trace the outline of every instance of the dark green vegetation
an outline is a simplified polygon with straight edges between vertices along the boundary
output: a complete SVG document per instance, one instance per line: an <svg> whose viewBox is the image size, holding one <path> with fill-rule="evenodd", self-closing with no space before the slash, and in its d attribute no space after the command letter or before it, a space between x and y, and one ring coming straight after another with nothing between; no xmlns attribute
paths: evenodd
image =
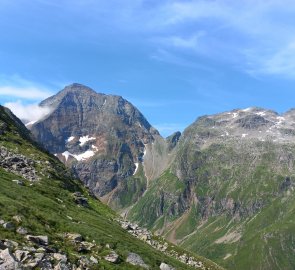
<svg viewBox="0 0 295 270"><path fill-rule="evenodd" d="M141 269L124 262L129 252L134 252L140 255L146 263L153 269L159 269L160 262L165 262L179 269L191 269L191 268L170 257L166 256L143 242L135 238L122 229L115 220L117 217L115 213L95 198L91 196L78 180L73 179L62 163L39 147L30 139L30 135L21 123L16 121L4 108L0 106L0 145L12 152L24 155L34 160L37 173L42 180L32 182L24 179L20 176L6 171L0 167L0 219L13 221L12 217L16 215L22 216L22 226L28 229L28 234L49 236L49 246L65 252L71 262L75 262L80 255L71 242L65 240L61 233L79 233L89 242L95 241L97 245L95 252L99 258L108 254L111 248L119 254L121 261L116 265L101 259L93 269ZM14 240L21 244L24 240L23 236L0 226L0 238ZM85 207L74 203L73 192L81 192L83 196L87 198L89 206ZM132 197L120 197L121 203L133 201ZM202 258L206 266L211 265L211 269L218 269L209 262ZM25 185L19 185L11 180L16 179L22 180ZM137 193L130 185L132 192ZM87 252L82 255L89 256Z"/></svg>

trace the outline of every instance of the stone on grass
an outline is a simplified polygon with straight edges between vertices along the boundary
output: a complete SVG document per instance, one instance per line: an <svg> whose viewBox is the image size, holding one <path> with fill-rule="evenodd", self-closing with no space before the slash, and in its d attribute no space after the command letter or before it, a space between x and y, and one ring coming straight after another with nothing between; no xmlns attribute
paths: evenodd
<svg viewBox="0 0 295 270"><path fill-rule="evenodd" d="M119 260L119 256L115 251L111 251L110 254L104 257L105 260L113 263L117 263Z"/></svg>
<svg viewBox="0 0 295 270"><path fill-rule="evenodd" d="M7 222L3 224L3 226L5 229L12 230L16 227L15 226L12 222Z"/></svg>
<svg viewBox="0 0 295 270"><path fill-rule="evenodd" d="M26 239L37 244L44 245L48 245L48 236L38 236L28 235L27 234Z"/></svg>
<svg viewBox="0 0 295 270"><path fill-rule="evenodd" d="M137 254L135 253L129 253L127 257L126 262L130 263L130 264L142 267L146 269L149 269L148 265L144 263L143 259Z"/></svg>
<svg viewBox="0 0 295 270"><path fill-rule="evenodd" d="M27 229L26 229L22 227L18 227L16 231L18 234L25 235L28 233Z"/></svg>
<svg viewBox="0 0 295 270"><path fill-rule="evenodd" d="M160 266L160 269L163 270L174 270L176 269L171 266L167 264L162 262Z"/></svg>
<svg viewBox="0 0 295 270"><path fill-rule="evenodd" d="M21 269L19 263L18 263L13 255L14 254L11 254L8 248L4 250L0 250L0 269L7 270L11 269L15 270L19 270Z"/></svg>

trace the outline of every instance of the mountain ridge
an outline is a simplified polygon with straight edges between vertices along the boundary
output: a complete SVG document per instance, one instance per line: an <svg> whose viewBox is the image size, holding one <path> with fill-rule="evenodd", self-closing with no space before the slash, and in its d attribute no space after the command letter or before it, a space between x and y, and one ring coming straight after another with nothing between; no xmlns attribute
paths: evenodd
<svg viewBox="0 0 295 270"><path fill-rule="evenodd" d="M293 231L293 207L295 144L295 111L291 109L282 114L263 108L253 107L198 117L195 121L181 133L176 133L164 139L150 127L150 132L145 132L145 125L138 125L137 121L122 119L122 108L118 111L116 106L109 110L104 110L108 120L114 117L120 121L107 122L104 135L112 135L104 138L108 145L107 157L99 154L82 158L79 151L86 151L101 144L93 144L97 136L90 133L68 133L62 136L58 132L56 137L61 136L63 141L59 157L69 167L75 171L80 170L80 178L95 194L123 216L165 236L169 240L212 259L229 269L276 269L279 264L286 269L292 269L295 265L292 256L292 236L289 231ZM46 133L42 121L33 125L32 131L36 135L40 131L42 136ZM60 109L62 113L53 117L62 122L68 121L65 104ZM261 256L249 265L247 258L254 255L253 251ZM79 128L83 122L75 122L73 129ZM86 175L96 175L89 183ZM110 133L115 125L117 128L115 134ZM78 102L74 100L73 105L79 109ZM270 235L274 236L272 241L266 241ZM76 118L83 117L78 113ZM285 254L286 260L281 262ZM264 222L267 217L270 222ZM50 141L44 137L43 141Z"/></svg>

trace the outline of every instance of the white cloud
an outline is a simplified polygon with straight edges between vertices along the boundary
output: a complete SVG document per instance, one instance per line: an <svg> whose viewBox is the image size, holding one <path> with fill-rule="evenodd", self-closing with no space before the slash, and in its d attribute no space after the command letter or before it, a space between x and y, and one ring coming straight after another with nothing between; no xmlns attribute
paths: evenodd
<svg viewBox="0 0 295 270"><path fill-rule="evenodd" d="M2 96L15 99L15 98L31 100L39 100L44 99L52 95L52 92L46 87L35 82L30 81L25 79L18 75L14 75L8 76L9 75L0 74L0 97Z"/></svg>
<svg viewBox="0 0 295 270"><path fill-rule="evenodd" d="M39 99L44 99L53 94L48 91L34 87L25 87L5 86L0 86L0 96L17 97L17 98L28 99L36 100Z"/></svg>
<svg viewBox="0 0 295 270"><path fill-rule="evenodd" d="M256 58L258 58L261 62L260 67L259 69L255 69L248 71L251 73L252 71L254 75L257 74L265 74L280 75L290 77L295 77L295 42L292 42L283 48L281 48L275 53L271 55L267 55L264 60L262 56Z"/></svg>
<svg viewBox="0 0 295 270"><path fill-rule="evenodd" d="M295 78L294 65L294 46L293 46L295 26L294 20L295 6L295 2L290 0L283 1L275 0L266 1L262 0L243 0L239 1L225 0L212 1L204 0L196 1L170 1L166 2L156 11L149 24L162 30L154 33L158 36L153 39L159 42L156 51L161 50L171 54L175 54L171 49L172 47L179 48L211 58L214 60L230 63L233 67L255 75L263 74L268 75L273 75L273 74ZM196 33L207 33L201 36L193 36ZM173 61L174 64L181 64L181 61ZM169 37L164 35L169 32ZM162 60L158 58L154 57L155 60Z"/></svg>
<svg viewBox="0 0 295 270"><path fill-rule="evenodd" d="M193 49L193 50L197 49L199 42L200 39L206 34L205 31L199 31L199 32L192 35L186 37L174 35L166 37L160 38L156 38L155 41L161 44L168 46L177 47L175 48Z"/></svg>
<svg viewBox="0 0 295 270"><path fill-rule="evenodd" d="M41 119L51 112L50 108L42 107L38 106L38 104L24 104L20 101L16 101L18 102L8 102L4 104L4 106L9 108L15 115L25 123L30 122L35 122Z"/></svg>

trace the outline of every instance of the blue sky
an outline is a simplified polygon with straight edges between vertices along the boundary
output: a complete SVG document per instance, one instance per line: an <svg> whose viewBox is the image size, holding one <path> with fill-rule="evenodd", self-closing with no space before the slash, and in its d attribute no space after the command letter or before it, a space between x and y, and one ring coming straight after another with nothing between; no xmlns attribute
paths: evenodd
<svg viewBox="0 0 295 270"><path fill-rule="evenodd" d="M239 108L258 106L283 112L295 106L295 2L290 0L242 0L238 1L224 0L184 0L180 1L166 0L40 0L0 0L0 103L9 106L20 117L30 120L38 115L38 102L62 89L65 85L75 82L83 83L99 92L121 95L139 108L150 122L165 136L177 130L182 130L199 116Z"/></svg>

